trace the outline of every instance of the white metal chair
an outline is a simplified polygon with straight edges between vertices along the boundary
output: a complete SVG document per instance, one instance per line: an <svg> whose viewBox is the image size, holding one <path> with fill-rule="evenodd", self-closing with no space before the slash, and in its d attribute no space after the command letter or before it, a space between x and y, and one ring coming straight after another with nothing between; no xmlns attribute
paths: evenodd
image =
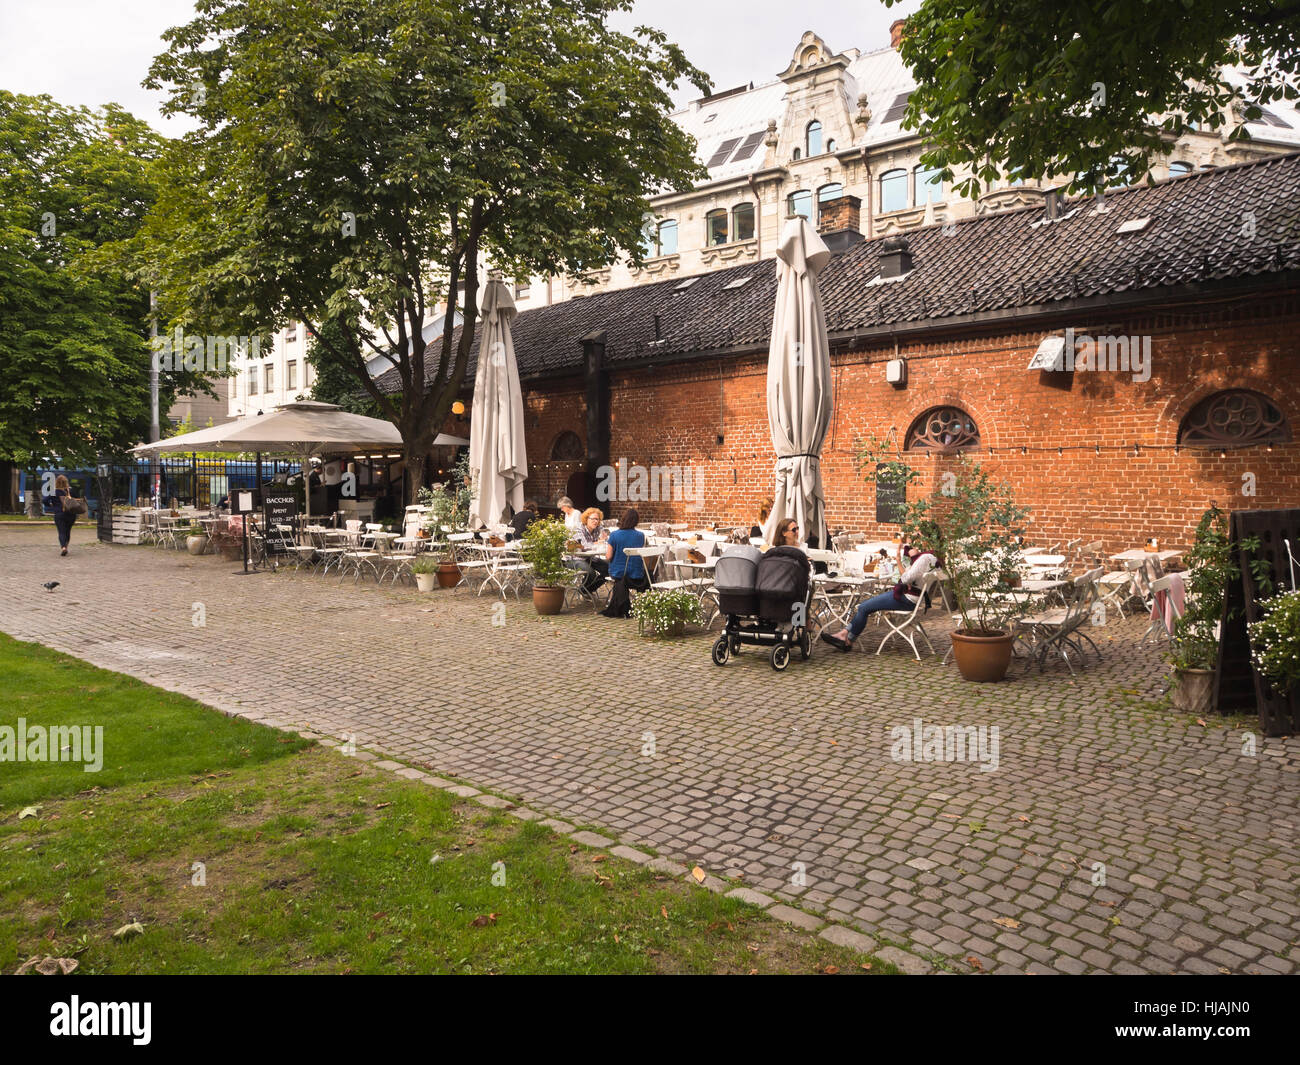
<svg viewBox="0 0 1300 1065"><path fill-rule="evenodd" d="M1083 660L1085 642L1100 659L1102 654L1084 630L1091 617L1091 606L1097 596L1096 581L1103 571L1099 568L1076 578L1074 590L1065 608L1046 611L1020 618L1017 622L1017 635L1031 641L1031 659L1042 669L1049 655L1055 653L1064 661L1072 675L1075 671L1069 657L1072 650Z"/></svg>
<svg viewBox="0 0 1300 1065"><path fill-rule="evenodd" d="M931 572L924 577L920 586L921 594L910 612L896 611L882 611L878 612L890 630L882 640L876 651L877 656L891 640L897 637L907 643L912 649L917 661L922 660L916 644L916 636L921 636L932 655L936 653L923 624L923 613L925 609L926 595L934 589L943 578L938 574Z"/></svg>

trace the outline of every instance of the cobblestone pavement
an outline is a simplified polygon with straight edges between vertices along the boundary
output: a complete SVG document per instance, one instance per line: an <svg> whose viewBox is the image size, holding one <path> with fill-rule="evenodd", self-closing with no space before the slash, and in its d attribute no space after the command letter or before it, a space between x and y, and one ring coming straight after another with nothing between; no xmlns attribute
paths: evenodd
<svg viewBox="0 0 1300 1065"><path fill-rule="evenodd" d="M1138 645L1143 621L1111 624L1102 641L1103 658L1072 679L1062 666L993 686L965 684L951 668L888 647L883 655L819 653L779 675L751 648L724 669L714 667L703 635L663 644L637 637L634 623L610 621L583 610L539 619L528 602L500 606L462 591L421 594L294 573L233 576L233 564L149 548L95 545L79 525L69 559L58 558L53 529L0 528L0 629L270 724L320 732L503 794L566 821L593 826L799 906L960 971L1290 973L1299 968L1300 739L1259 739L1257 754L1243 754L1244 732L1211 720L1208 728L1151 705L1165 687L1159 651ZM998 727L998 763L892 760L891 730L918 717L927 724Z"/></svg>

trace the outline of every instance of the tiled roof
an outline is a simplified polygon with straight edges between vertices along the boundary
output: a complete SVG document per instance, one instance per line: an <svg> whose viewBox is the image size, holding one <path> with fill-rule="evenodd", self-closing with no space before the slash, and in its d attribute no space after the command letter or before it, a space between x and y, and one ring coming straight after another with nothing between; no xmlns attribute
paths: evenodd
<svg viewBox="0 0 1300 1065"><path fill-rule="evenodd" d="M1300 152L1256 162L1197 173L1063 204L1058 221L1046 221L1043 208L1032 207L912 230L907 235L914 268L902 280L878 281L882 238L858 243L833 259L820 279L831 337L869 328L1026 307L1062 305L1071 300L1300 269ZM522 376L582 370L581 337L596 331L606 332L606 363L642 359L653 355L752 349L767 346L775 295L775 261L767 259L699 276L684 289L680 278L592 295L522 312L514 322L513 339ZM1148 223L1128 233L1120 229L1143 219ZM750 279L739 288L727 288L742 278Z"/></svg>

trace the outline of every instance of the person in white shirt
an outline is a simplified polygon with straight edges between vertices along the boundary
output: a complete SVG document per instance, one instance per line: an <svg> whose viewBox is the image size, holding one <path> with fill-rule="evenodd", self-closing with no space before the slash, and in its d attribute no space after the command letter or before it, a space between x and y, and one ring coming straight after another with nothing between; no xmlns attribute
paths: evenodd
<svg viewBox="0 0 1300 1065"><path fill-rule="evenodd" d="M823 632L820 639L842 651L850 651L856 639L864 629L868 618L872 613L883 610L911 612L921 597L920 583L931 570L941 566L941 561L935 552L908 544L900 544L898 554L898 566L902 569L904 557L909 562L896 587L861 603L848 629L834 634Z"/></svg>
<svg viewBox="0 0 1300 1065"><path fill-rule="evenodd" d="M557 507L563 513L565 526L571 536L578 537L582 528L582 513L574 506L571 497L563 496L557 502Z"/></svg>

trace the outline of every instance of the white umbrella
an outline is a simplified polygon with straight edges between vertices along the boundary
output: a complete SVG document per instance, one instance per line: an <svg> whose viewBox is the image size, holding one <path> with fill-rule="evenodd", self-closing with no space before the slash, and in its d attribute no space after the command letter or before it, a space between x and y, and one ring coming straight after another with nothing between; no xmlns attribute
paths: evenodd
<svg viewBox="0 0 1300 1065"><path fill-rule="evenodd" d="M770 433L776 455L774 503L763 537L772 544L777 523L787 517L795 518L804 537L818 536L818 546L826 550L825 503L820 464L821 450L831 422L832 406L829 348L823 308L816 279L831 258L830 250L802 216L787 220L777 251L777 292L769 354L767 386L767 404Z"/></svg>
<svg viewBox="0 0 1300 1065"><path fill-rule="evenodd" d="M470 522L489 527L507 520L507 507L518 513L524 506L524 483L528 474L520 382L511 333L511 322L517 313L514 302L503 281L496 279L489 281L484 295L482 331L479 344L470 427L469 464L475 490L470 505Z"/></svg>
<svg viewBox="0 0 1300 1065"><path fill-rule="evenodd" d="M131 448L134 453L183 452L193 451L266 452L295 455L302 460L306 503L305 517L310 520L310 457L315 454L339 454L404 447L401 435L393 423L347 412L335 405L314 401L298 401L278 408L269 413L246 416L227 423Z"/></svg>

